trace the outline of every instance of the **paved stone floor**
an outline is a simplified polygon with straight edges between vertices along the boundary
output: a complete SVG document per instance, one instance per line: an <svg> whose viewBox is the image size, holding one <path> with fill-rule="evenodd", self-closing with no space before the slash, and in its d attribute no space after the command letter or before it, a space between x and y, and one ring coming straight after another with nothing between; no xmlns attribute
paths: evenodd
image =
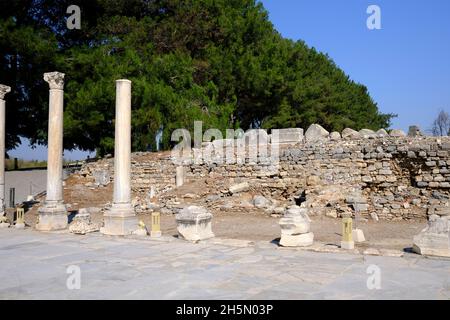
<svg viewBox="0 0 450 320"><path fill-rule="evenodd" d="M426 258L408 253L403 258L336 253L319 253L278 247L270 243L259 243L249 246L242 242L230 241L219 241L193 244L171 237L165 237L158 240L144 240L108 237L97 233L84 236L79 236L66 233L42 233L31 230L0 229L0 299L7 299L450 299L450 260ZM66 272L72 264L80 268L80 289L68 290L67 285L68 279L74 275ZM367 281L376 275L367 273L368 269L380 271L380 289L368 289Z"/></svg>

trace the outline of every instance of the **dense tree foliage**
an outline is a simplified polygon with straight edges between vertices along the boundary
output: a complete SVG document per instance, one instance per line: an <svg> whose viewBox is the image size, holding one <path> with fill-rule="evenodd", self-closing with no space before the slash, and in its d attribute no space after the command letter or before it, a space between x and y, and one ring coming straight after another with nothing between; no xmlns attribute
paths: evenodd
<svg viewBox="0 0 450 320"><path fill-rule="evenodd" d="M133 81L132 116L134 150L144 150L155 147L155 135L162 131L162 147L170 147L170 134L176 128L193 129L194 120L204 121L204 128L212 127L221 129L259 127L267 128L306 127L312 123L318 123L330 130L341 130L346 127L379 129L388 127L392 115L381 114L364 86L353 82L328 56L308 47L304 42L285 39L274 29L263 6L253 0L91 0L87 1L47 0L13 0L0 2L0 83L11 84L14 92L7 97L8 148L12 148L17 144L19 136L30 138L33 143L46 143L48 101L48 85L41 79L44 72L57 70L66 73L65 102L65 147L70 149L97 150L101 155L113 149L115 79L126 78ZM81 7L81 30L69 30L66 25L67 7L75 3Z"/></svg>

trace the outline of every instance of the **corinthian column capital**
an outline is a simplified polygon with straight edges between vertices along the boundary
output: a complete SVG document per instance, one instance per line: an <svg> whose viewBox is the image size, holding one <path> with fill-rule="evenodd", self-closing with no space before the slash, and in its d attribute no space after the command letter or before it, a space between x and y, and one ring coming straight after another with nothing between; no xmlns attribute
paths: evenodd
<svg viewBox="0 0 450 320"><path fill-rule="evenodd" d="M8 86L0 84L0 99L3 100L5 95L11 91L11 88Z"/></svg>
<svg viewBox="0 0 450 320"><path fill-rule="evenodd" d="M65 74L64 73L56 72L50 72L48 73L44 73L44 79L48 84L49 82L50 89L56 89L63 90L64 88L64 78Z"/></svg>

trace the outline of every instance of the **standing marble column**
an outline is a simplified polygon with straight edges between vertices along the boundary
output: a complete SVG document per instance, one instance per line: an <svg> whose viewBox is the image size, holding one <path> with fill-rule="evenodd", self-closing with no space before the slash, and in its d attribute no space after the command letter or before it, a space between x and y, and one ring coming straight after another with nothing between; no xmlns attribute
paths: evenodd
<svg viewBox="0 0 450 320"><path fill-rule="evenodd" d="M116 80L116 102L115 137L114 164L114 186L113 203L111 209L104 216L104 226L101 231L105 234L112 235L125 235L130 234L137 229L138 224L135 212L131 202L131 81L124 79Z"/></svg>
<svg viewBox="0 0 450 320"><path fill-rule="evenodd" d="M5 128L5 103L4 96L11 91L11 87L0 84L0 216L4 215L5 207L5 149L5 135L6 137Z"/></svg>
<svg viewBox="0 0 450 320"><path fill-rule="evenodd" d="M39 210L39 220L36 226L37 230L45 231L65 229L68 223L68 219L67 210L63 200L63 120L64 74L58 72L44 73L44 80L49 83L50 88L49 109L48 136L47 184L46 199L43 205Z"/></svg>

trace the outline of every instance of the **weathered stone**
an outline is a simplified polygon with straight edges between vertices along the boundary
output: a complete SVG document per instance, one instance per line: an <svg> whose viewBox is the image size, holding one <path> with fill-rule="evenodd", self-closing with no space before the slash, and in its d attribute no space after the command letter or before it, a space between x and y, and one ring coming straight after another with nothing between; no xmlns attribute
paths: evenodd
<svg viewBox="0 0 450 320"><path fill-rule="evenodd" d="M307 186L314 186L319 185L321 181L320 178L321 177L315 176L308 176L307 179Z"/></svg>
<svg viewBox="0 0 450 320"><path fill-rule="evenodd" d="M345 139L357 139L361 138L361 136L358 131L349 128L345 128L342 132L342 138Z"/></svg>
<svg viewBox="0 0 450 320"><path fill-rule="evenodd" d="M280 240L280 245L284 247L304 247L309 246L313 244L314 234L311 232L302 234L294 235L283 235Z"/></svg>
<svg viewBox="0 0 450 320"><path fill-rule="evenodd" d="M304 134L303 129L299 128L289 128L285 129L274 129L272 130L271 139L271 143L288 144L294 144L301 143L303 142Z"/></svg>
<svg viewBox="0 0 450 320"><path fill-rule="evenodd" d="M310 229L310 223L308 219L301 215L297 215L295 216L290 216L281 218L279 222L281 229L282 236L287 234L288 235L294 235L299 234L308 233Z"/></svg>
<svg viewBox="0 0 450 320"><path fill-rule="evenodd" d="M49 114L48 137L47 181L46 192L46 198L43 206L38 209L39 215L35 229L42 231L49 231L66 229L68 224L68 214L63 198L63 124L64 74L57 72L44 73L44 80L48 83L50 88L49 97Z"/></svg>
<svg viewBox="0 0 450 320"><path fill-rule="evenodd" d="M368 248L363 251L363 255L372 255L379 256L381 254L379 250L375 248Z"/></svg>
<svg viewBox="0 0 450 320"><path fill-rule="evenodd" d="M92 173L95 180L95 184L102 186L105 186L109 184L110 182L110 175L108 170L97 170Z"/></svg>
<svg viewBox="0 0 450 320"><path fill-rule="evenodd" d="M134 207L131 202L131 81L126 79L116 80L116 99L115 122L115 138L114 175L113 202L110 210L106 211L104 215L104 226L101 231L105 234L110 235L128 235L137 229L138 223Z"/></svg>
<svg viewBox="0 0 450 320"><path fill-rule="evenodd" d="M208 239L214 237L211 226L212 214L203 207L193 206L188 206L183 209L176 215L177 229L179 235L184 239L190 241L198 241Z"/></svg>
<svg viewBox="0 0 450 320"><path fill-rule="evenodd" d="M394 129L390 131L390 136L393 137L405 137L406 135L403 130Z"/></svg>
<svg viewBox="0 0 450 320"><path fill-rule="evenodd" d="M414 237L413 242L413 248L414 252L424 255L437 256L450 257L450 216L445 216L431 215L429 219L427 227L421 231L418 235Z"/></svg>
<svg viewBox="0 0 450 320"><path fill-rule="evenodd" d="M376 137L376 133L372 130L368 129L361 129L359 132L360 136L367 139L368 138L374 138Z"/></svg>
<svg viewBox="0 0 450 320"><path fill-rule="evenodd" d="M241 182L243 183L236 184L229 187L229 191L232 195L233 194L246 191L248 190L250 186L249 186L248 182Z"/></svg>
<svg viewBox="0 0 450 320"><path fill-rule="evenodd" d="M307 130L305 134L305 138L307 142L315 142L319 141L328 140L329 136L329 132L326 130L321 126L317 124L312 124Z"/></svg>
<svg viewBox="0 0 450 320"><path fill-rule="evenodd" d="M271 201L263 196L261 195L255 195L253 199L253 203L255 207L260 208L266 208L270 206L271 205Z"/></svg>
<svg viewBox="0 0 450 320"><path fill-rule="evenodd" d="M78 234L82 234L82 235L87 233L99 231L100 227L98 224L94 223L91 222L90 214L88 212L85 208L81 208L75 216L69 226L69 231L72 233Z"/></svg>
<svg viewBox="0 0 450 320"><path fill-rule="evenodd" d="M141 236L146 236L148 235L148 231L146 226L144 222L143 221L139 221L138 225L138 229L132 232L133 235Z"/></svg>
<svg viewBox="0 0 450 320"><path fill-rule="evenodd" d="M372 212L371 211L370 216L372 219L372 220L376 221L380 220L378 218L378 216L376 212Z"/></svg>
<svg viewBox="0 0 450 320"><path fill-rule="evenodd" d="M354 248L354 241L341 241L341 248L344 249L349 250L353 250Z"/></svg>
<svg viewBox="0 0 450 320"><path fill-rule="evenodd" d="M357 243L364 242L365 240L364 234L362 230L360 229L353 229L352 231L352 235L353 241Z"/></svg>
<svg viewBox="0 0 450 320"><path fill-rule="evenodd" d="M281 229L281 233L280 246L307 246L312 245L314 236L312 232L310 232L310 220L307 214L307 210L308 209L296 206L290 206L286 212L283 218L281 218L279 222Z"/></svg>
<svg viewBox="0 0 450 320"><path fill-rule="evenodd" d="M335 132L331 132L330 135L330 140L335 141L337 141L341 139L341 134L339 132L333 131Z"/></svg>
<svg viewBox="0 0 450 320"><path fill-rule="evenodd" d="M379 129L376 133L377 136L381 137L385 137L389 135L387 131L384 129Z"/></svg>

